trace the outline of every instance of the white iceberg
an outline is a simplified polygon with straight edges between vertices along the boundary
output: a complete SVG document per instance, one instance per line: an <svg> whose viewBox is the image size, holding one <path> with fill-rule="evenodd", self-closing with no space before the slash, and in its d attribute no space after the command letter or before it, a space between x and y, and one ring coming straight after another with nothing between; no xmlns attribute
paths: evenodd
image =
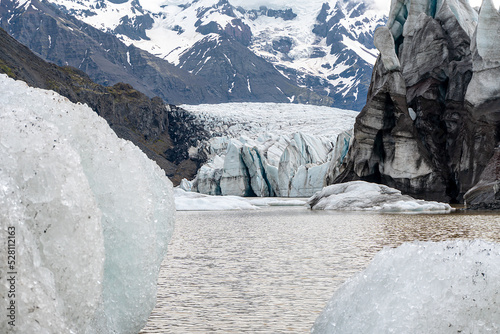
<svg viewBox="0 0 500 334"><path fill-rule="evenodd" d="M366 269L342 285L334 295L316 321L311 331L316 334L353 333L415 333L438 334L473 333L500 333L500 244L477 240L473 241L456 240L436 243L422 242L404 244L396 249L386 248L377 254Z"/></svg>
<svg viewBox="0 0 500 334"><path fill-rule="evenodd" d="M14 267L7 267L7 259L0 262L0 276L4 278L0 290L4 305L14 303L16 307L15 328L5 321L0 322L0 332L5 333L13 328L19 333L137 333L144 326L155 303L157 275L174 225L174 207L172 186L162 170L130 142L119 139L104 120L85 105L75 104L53 92L28 87L25 83L0 75L0 158L0 224L2 231L15 231L16 257ZM10 294L11 286L5 280L8 272L15 272L15 290L15 295ZM3 245L7 245L7 233L2 233L0 237Z"/></svg>
<svg viewBox="0 0 500 334"><path fill-rule="evenodd" d="M361 181L350 182L332 185L324 188L309 199L307 203L310 208L314 210L336 210L369 211L392 212L450 212L455 210L449 204L431 201L418 200L402 194L399 190L383 185Z"/></svg>
<svg viewBox="0 0 500 334"><path fill-rule="evenodd" d="M215 196L202 194L194 192L187 192L179 188L174 189L176 211L217 211L240 210L254 210L259 208L252 204L244 198L236 196Z"/></svg>
<svg viewBox="0 0 500 334"><path fill-rule="evenodd" d="M186 191L180 187L174 189L175 202L177 211L218 211L241 210L255 210L260 208L258 207L281 206L305 206L306 202L305 200L284 198L254 198L234 196L215 196Z"/></svg>

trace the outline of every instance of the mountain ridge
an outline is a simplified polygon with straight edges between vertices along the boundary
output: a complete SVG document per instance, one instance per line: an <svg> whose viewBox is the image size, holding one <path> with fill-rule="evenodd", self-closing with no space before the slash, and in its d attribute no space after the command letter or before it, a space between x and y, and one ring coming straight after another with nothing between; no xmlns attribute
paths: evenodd
<svg viewBox="0 0 500 334"><path fill-rule="evenodd" d="M210 46L202 43L209 34L214 34L241 44L254 54L269 62L291 83L315 93L313 100L306 102L360 110L365 102L373 65L378 52L373 45L373 32L376 27L385 23L385 16L369 8L364 2L343 0L325 2L318 6L319 2L308 4L290 2L290 6L276 9L262 6L258 9L246 8L232 5L229 0L202 0L162 4L158 1L151 1L142 4L138 1L122 1L118 4L104 1L49 0L60 8L97 28L114 34L128 45L134 45L193 73L192 67L183 67L182 57ZM228 101L242 100L236 93L246 94L246 84L237 85L229 76L224 85L229 96ZM273 91L277 85L283 92L282 97L274 102L289 101L299 94L284 91L282 86L273 82L267 89ZM212 63L212 68L221 67L217 72L224 72L225 58L221 56L207 61ZM242 56L228 58L235 63L254 57L240 48ZM239 73L252 79L253 72L245 72L245 68L239 68ZM212 75L199 73L199 77L211 81ZM245 101L264 102L268 99L246 99ZM232 91L228 90L234 82L236 86Z"/></svg>
<svg viewBox="0 0 500 334"><path fill-rule="evenodd" d="M0 26L44 59L55 63L61 66L69 65L84 71L97 83L109 86L119 82L126 82L150 97L159 96L171 104L188 103L188 104L228 102L230 97L227 92L214 85L206 78L195 75L132 45L127 46L115 36L101 31L65 13L46 1L28 0L21 6L19 2L6 0L1 2L0 11ZM305 89L294 86L292 82L285 82L284 86L290 87L290 91L297 95L307 93ZM263 98L255 94L251 97L257 101ZM278 77L280 73L276 71L274 77Z"/></svg>

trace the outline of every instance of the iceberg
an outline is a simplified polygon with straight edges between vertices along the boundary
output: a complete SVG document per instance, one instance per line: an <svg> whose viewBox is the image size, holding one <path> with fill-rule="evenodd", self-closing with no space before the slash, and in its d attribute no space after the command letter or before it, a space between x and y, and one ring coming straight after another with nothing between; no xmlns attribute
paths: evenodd
<svg viewBox="0 0 500 334"><path fill-rule="evenodd" d="M310 209L315 210L339 210L393 212L437 212L448 213L455 210L449 204L431 201L418 200L406 195L402 195L401 191L387 186L363 181L353 181L345 183L337 184L326 187L314 194L307 202Z"/></svg>
<svg viewBox="0 0 500 334"><path fill-rule="evenodd" d="M429 242L406 243L397 248L386 248L377 254L367 268L345 283L337 290L315 322L311 332L316 334L337 333L417 333L440 334L465 333L500 333L500 265L500 244L484 241L451 240L437 243Z"/></svg>
<svg viewBox="0 0 500 334"><path fill-rule="evenodd" d="M0 277L6 277L8 272L15 272L15 294L8 293L12 287L3 282L0 291L4 305L15 302L15 330L19 333L137 333L145 324L155 304L156 284L160 266L173 230L175 212L172 185L158 166L130 142L118 138L103 119L85 105L75 104L53 92L29 87L23 82L0 75L0 121L2 128L0 135L0 220L2 231L14 231L16 261L12 268L4 260L0 265ZM11 329L7 322L1 321L0 332L5 333ZM2 232L1 243L7 244L7 234Z"/></svg>

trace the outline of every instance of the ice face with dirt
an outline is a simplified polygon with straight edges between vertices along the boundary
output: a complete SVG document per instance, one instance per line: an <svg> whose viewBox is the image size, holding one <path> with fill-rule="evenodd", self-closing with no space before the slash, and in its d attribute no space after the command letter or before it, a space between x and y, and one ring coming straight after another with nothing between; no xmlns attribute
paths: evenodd
<svg viewBox="0 0 500 334"><path fill-rule="evenodd" d="M500 326L500 244L482 241L451 240L437 243L427 242L408 243L396 248L386 248L378 253L366 269L342 285L335 293L316 321L311 331L316 334L337 333L418 333L441 334L464 333L499 333Z"/></svg>
<svg viewBox="0 0 500 334"><path fill-rule="evenodd" d="M350 143L348 131L352 128L357 112L325 107L268 103L232 103L215 105L182 106L196 116L196 121L201 123L214 137L197 150L207 152L211 157L208 163L201 167L191 189L204 194L269 197L309 197L325 185L327 175L333 177L336 172L337 160L344 157Z"/></svg>
<svg viewBox="0 0 500 334"><path fill-rule="evenodd" d="M157 274L173 229L174 204L171 184L157 165L151 161L134 145L117 137L104 120L86 106L72 103L54 92L30 88L25 84L0 75L0 121L2 128L0 135L0 219L2 230L14 229L16 238L16 292L17 320L15 329L19 333L137 333L144 326L155 303ZM4 303L9 302L7 282L3 278L0 293ZM2 278L9 271L4 260L0 266ZM9 324L2 320L0 332L7 332ZM2 243L6 244L6 233L2 233Z"/></svg>
<svg viewBox="0 0 500 334"><path fill-rule="evenodd" d="M319 191L310 198L307 203L310 208L314 210L334 210L357 211L403 212L435 212L448 213L455 210L449 204L431 201L418 200L406 195L402 195L401 191L387 186L378 184L361 181L352 181L345 183L337 184L326 187Z"/></svg>

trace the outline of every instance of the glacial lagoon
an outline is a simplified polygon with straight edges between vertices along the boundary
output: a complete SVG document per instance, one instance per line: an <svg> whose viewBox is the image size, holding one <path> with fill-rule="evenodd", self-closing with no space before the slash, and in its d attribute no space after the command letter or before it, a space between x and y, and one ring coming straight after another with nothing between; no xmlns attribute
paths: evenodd
<svg viewBox="0 0 500 334"><path fill-rule="evenodd" d="M396 247L405 242L418 241L441 241L453 239L479 239L500 242L500 215L486 212L461 212L439 215L413 214L382 214L355 212L310 211L301 207L272 207L249 211L199 212L177 212L176 227L160 274L157 303L145 329L140 333L307 333L337 288L345 281L366 267L376 253L384 247Z"/></svg>

